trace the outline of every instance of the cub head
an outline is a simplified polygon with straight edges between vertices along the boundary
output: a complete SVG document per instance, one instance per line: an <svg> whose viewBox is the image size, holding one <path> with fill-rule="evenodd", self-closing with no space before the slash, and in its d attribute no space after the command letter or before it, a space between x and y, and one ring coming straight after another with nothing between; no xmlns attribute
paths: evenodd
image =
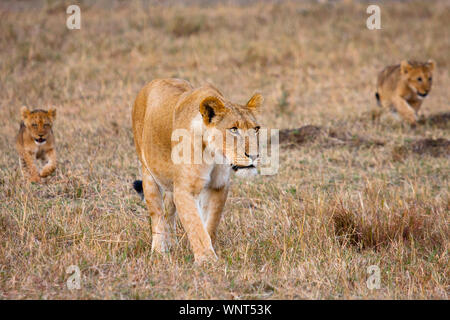
<svg viewBox="0 0 450 320"><path fill-rule="evenodd" d="M257 166L259 159L259 132L260 126L255 116L261 107L264 98L259 94L255 94L251 98L245 105L240 105L226 102L215 96L206 97L200 104L199 109L204 125L208 132L206 142L208 148L214 152L217 160L217 155L222 159L223 163L228 163L236 173L238 175L243 177L252 176L257 174Z"/></svg>
<svg viewBox="0 0 450 320"><path fill-rule="evenodd" d="M56 116L56 109L50 109L47 111L39 109L33 110L31 111L25 106L21 108L21 117L24 125L27 130L37 145L46 144L47 140L52 133L52 128L53 122Z"/></svg>
<svg viewBox="0 0 450 320"><path fill-rule="evenodd" d="M424 63L412 61L403 60L400 66L402 76L406 79L409 87L421 98L425 98L431 90L432 82L432 74L435 67L435 63L432 59Z"/></svg>

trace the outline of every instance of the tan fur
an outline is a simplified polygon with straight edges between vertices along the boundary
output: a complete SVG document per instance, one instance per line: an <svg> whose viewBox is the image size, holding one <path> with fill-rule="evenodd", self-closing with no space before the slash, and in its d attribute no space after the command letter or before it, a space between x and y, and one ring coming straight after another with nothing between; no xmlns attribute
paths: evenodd
<svg viewBox="0 0 450 320"><path fill-rule="evenodd" d="M225 134L236 126L238 132L251 132L258 136L258 125L255 118L255 113L262 103L262 97L256 93L246 105L239 105L226 100L220 92L210 84L194 89L187 81L176 79L157 79L148 84L138 93L132 112L132 126L137 153L142 165L143 177L143 190L148 209L152 219L152 250L163 252L168 250L173 242L172 237L175 224L175 212L177 212L182 224L186 231L197 263L217 258L212 245L216 235L216 230L219 223L226 200L229 187L229 177L232 170L230 164L208 164L204 162L200 164L174 164L170 155L176 143L170 140L174 129L187 129L192 135L195 129L205 130L209 128L215 128ZM239 155L223 141L210 141L204 138L202 145L202 152L208 147L215 152L223 152L222 156L230 160L231 164L237 166L247 166L256 163L257 154L249 154L247 141L235 132L235 142L245 144L245 156ZM239 169L238 172L247 172L251 169ZM163 198L166 205L164 209Z"/></svg>
<svg viewBox="0 0 450 320"><path fill-rule="evenodd" d="M379 105L382 109L380 111L388 109L398 112L403 119L414 125L417 120L419 111L424 98L427 96L431 89L432 83L432 76L435 66L434 61L430 60L426 63L403 60L401 64L387 67L379 73L377 83L377 97Z"/></svg>
<svg viewBox="0 0 450 320"><path fill-rule="evenodd" d="M35 110L31 111L25 107L21 107L21 117L22 121L20 127L16 140L16 148L20 158L21 167L26 177L32 182L41 182L41 178L44 178L52 174L56 167L56 156L54 135L52 130L53 122L56 116L56 110L52 109L47 111L43 110ZM40 173L35 162L37 159L47 161Z"/></svg>

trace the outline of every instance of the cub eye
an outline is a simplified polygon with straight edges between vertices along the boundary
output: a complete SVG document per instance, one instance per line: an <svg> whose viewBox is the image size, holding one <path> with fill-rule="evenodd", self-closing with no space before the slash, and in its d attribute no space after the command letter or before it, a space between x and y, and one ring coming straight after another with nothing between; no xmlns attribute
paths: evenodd
<svg viewBox="0 0 450 320"><path fill-rule="evenodd" d="M237 133L238 129L237 127L233 127L229 129L232 133Z"/></svg>
<svg viewBox="0 0 450 320"><path fill-rule="evenodd" d="M432 77L429 77L428 80L431 81L432 81Z"/></svg>
<svg viewBox="0 0 450 320"><path fill-rule="evenodd" d="M260 128L260 126L258 126L254 128L255 132L258 133Z"/></svg>
<svg viewBox="0 0 450 320"><path fill-rule="evenodd" d="M50 126L50 124L44 124L44 127L49 128Z"/></svg>
<svg viewBox="0 0 450 320"><path fill-rule="evenodd" d="M32 126L33 128L37 128L39 126L37 124L33 123Z"/></svg>
<svg viewBox="0 0 450 320"><path fill-rule="evenodd" d="M422 78L420 76L419 78L418 76L417 81L422 82Z"/></svg>

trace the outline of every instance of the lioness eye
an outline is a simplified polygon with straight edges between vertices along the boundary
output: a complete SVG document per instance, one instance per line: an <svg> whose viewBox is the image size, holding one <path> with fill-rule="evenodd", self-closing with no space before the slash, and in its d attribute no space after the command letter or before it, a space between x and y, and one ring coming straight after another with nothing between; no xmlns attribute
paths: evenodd
<svg viewBox="0 0 450 320"><path fill-rule="evenodd" d="M416 79L420 82L423 80L421 79L423 78L419 77Z"/></svg>
<svg viewBox="0 0 450 320"><path fill-rule="evenodd" d="M237 133L237 129L238 131L237 127L233 127L229 129L232 133Z"/></svg>

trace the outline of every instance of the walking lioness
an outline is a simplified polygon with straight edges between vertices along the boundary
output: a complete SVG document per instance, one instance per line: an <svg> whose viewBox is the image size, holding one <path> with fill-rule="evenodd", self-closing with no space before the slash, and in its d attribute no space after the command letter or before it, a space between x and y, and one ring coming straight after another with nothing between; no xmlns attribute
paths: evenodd
<svg viewBox="0 0 450 320"><path fill-rule="evenodd" d="M152 231L152 250L165 253L174 241L175 213L177 213L186 232L197 263L218 259L212 246L225 203L229 187L230 173L234 171L241 176L255 175L259 154L249 146L249 138L258 139L259 129L255 114L261 106L263 100L261 95L256 94L244 105L239 105L226 100L220 92L210 84L194 89L187 81L176 79L157 79L146 85L139 93L135 101L132 112L132 124L135 144L138 156L142 166L143 179L134 182L134 187L138 193L143 193L151 217ZM189 143L187 150L192 152L192 157L184 157L189 161L173 162L174 157L186 155L179 151L179 143ZM195 161L195 157L206 152L213 154L215 160L211 162L204 159ZM189 134L181 140L173 139L173 132L185 132ZM212 129L221 134L214 137L203 134ZM196 148L194 141L198 136L200 143Z"/></svg>
<svg viewBox="0 0 450 320"><path fill-rule="evenodd" d="M414 125L418 118L418 113L424 98L429 94L432 84L432 74L435 67L435 62L431 60L423 63L422 62L408 61L404 60L398 65L388 66L379 73L377 83L377 91L375 95L379 106L385 109L391 108L392 111L398 112L403 119Z"/></svg>

